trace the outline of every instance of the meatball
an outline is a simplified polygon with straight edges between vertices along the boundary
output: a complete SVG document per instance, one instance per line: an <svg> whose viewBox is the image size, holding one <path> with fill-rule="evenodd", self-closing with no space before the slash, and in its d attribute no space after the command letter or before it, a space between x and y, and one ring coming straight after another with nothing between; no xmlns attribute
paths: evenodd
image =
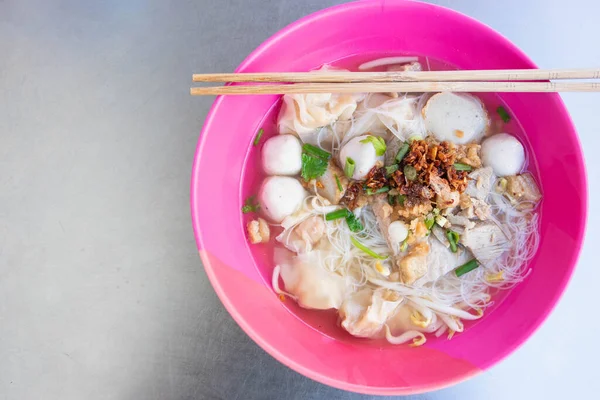
<svg viewBox="0 0 600 400"><path fill-rule="evenodd" d="M346 166L346 160L349 158L353 160L355 164L355 168L352 178L356 180L363 180L371 169L378 164L383 165L384 155L378 156L372 143L368 142L361 142L372 135L362 135L354 138L347 142L342 148L340 152L340 161L342 166Z"/></svg>
<svg viewBox="0 0 600 400"><path fill-rule="evenodd" d="M513 136L506 133L500 133L490 137L483 142L481 150L482 156L482 161L484 166L491 167L495 175L502 177L505 176L515 175L522 171L525 161L525 155L523 145Z"/></svg>
<svg viewBox="0 0 600 400"><path fill-rule="evenodd" d="M297 179L289 177L277 176L268 177L264 180L259 192L259 198L261 209L266 216L273 221L279 223L285 218L295 212L300 207L306 196L306 191Z"/></svg>
<svg viewBox="0 0 600 400"><path fill-rule="evenodd" d="M302 147L299 140L296 136L289 134L273 136L265 142L262 151L262 163L264 171L270 175L296 175L300 173L302 165L301 155L302 153Z"/></svg>
<svg viewBox="0 0 600 400"><path fill-rule="evenodd" d="M464 144L479 140L487 130L489 125L489 119L486 111L480 100L472 95L459 93L444 92L433 95L427 102L425 106L422 110L422 114L427 130L432 133L438 141L447 141L458 144Z"/></svg>

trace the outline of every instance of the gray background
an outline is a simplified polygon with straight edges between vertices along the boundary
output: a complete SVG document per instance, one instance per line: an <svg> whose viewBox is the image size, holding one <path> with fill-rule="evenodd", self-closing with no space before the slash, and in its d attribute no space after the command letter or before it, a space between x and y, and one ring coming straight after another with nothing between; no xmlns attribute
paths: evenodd
<svg viewBox="0 0 600 400"><path fill-rule="evenodd" d="M278 363L257 346L233 322L213 292L200 263L193 237L188 206L190 170L198 133L213 99L189 97L191 72L232 71L243 58L270 35L303 15L340 2L309 0L160 1L122 0L90 1L0 0L0 399L247 399L270 398L301 399L358 399L362 396L335 390L309 380ZM592 246L598 245L600 212L590 209L587 238L579 266L562 301L543 327L517 352L487 372L459 386L413 398L433 399L468 398L518 399L579 397L600 391L598 372L600 321L595 307L600 271ZM506 35L543 67L573 67L600 66L598 2L581 0L561 1L446 1L439 2L479 19ZM600 94L568 94L563 96L579 131L587 158L591 205L599 203L598 110Z"/></svg>

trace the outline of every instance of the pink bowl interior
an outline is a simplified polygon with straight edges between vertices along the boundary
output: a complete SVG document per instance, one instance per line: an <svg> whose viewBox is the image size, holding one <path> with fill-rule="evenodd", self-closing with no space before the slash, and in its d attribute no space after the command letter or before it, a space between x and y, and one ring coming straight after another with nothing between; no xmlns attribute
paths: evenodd
<svg viewBox="0 0 600 400"><path fill-rule="evenodd" d="M554 94L502 94L502 98L526 133L529 148L535 153L544 200L542 208L540 248L531 264L532 273L506 297L502 303L481 321L450 341L433 341L420 348L385 346L347 337L343 340L331 332L336 326L323 326L318 318L308 325L299 317L308 315L283 304L260 272L273 267L262 265L268 258L265 250L250 249L245 236L241 206L246 167L255 168L251 158L253 136L279 96L218 97L207 119L198 145L192 177L191 198L193 224L202 261L217 294L236 321L261 347L286 365L311 378L342 389L372 394L407 394L433 390L459 382L488 368L517 348L543 321L554 306L565 287L575 265L582 241L587 206L586 179L580 147L574 128L559 96ZM418 54L440 59L463 69L535 68L534 64L510 42L483 24L448 9L416 2L363 1L327 9L296 22L275 35L256 50L238 67L238 72L271 71L305 71L348 56L361 53Z"/></svg>

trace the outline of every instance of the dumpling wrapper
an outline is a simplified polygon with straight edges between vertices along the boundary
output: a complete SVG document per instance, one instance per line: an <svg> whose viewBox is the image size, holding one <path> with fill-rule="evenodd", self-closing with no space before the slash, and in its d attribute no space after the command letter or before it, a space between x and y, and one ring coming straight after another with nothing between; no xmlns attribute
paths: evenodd
<svg viewBox="0 0 600 400"><path fill-rule="evenodd" d="M320 93L318 94L295 94L285 95L283 99L284 105L280 114L278 123L280 133L297 133L302 139L302 135L311 134L318 128L329 125L339 119L344 120L349 120L357 105L356 96L352 94L342 94Z"/></svg>
<svg viewBox="0 0 600 400"><path fill-rule="evenodd" d="M345 278L335 273L326 270L319 261L320 251L316 250L308 253L301 254L296 257L290 262L280 262L280 275L284 282L285 288L288 292L295 296L299 305L304 308L325 310L333 308L338 309L341 305L347 290L347 286Z"/></svg>
<svg viewBox="0 0 600 400"><path fill-rule="evenodd" d="M403 299L391 291L384 289L377 289L363 288L346 299L339 311L342 327L354 336L361 337L374 337L378 335L386 321L393 315Z"/></svg>
<svg viewBox="0 0 600 400"><path fill-rule="evenodd" d="M381 93L374 93L367 95L363 101L359 104L354 114L354 120L351 126L347 130L344 135L345 142L356 136L362 135L366 132L388 138L388 130L394 136L400 139L404 140L416 134L422 134L419 131L419 121L416 117L417 115L416 108L418 97L406 96L393 98L388 95Z"/></svg>

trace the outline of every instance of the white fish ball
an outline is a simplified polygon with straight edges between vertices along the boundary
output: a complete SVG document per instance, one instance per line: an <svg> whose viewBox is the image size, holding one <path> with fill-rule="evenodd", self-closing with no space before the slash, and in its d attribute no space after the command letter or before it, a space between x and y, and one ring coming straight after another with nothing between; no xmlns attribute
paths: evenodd
<svg viewBox="0 0 600 400"><path fill-rule="evenodd" d="M407 237L409 232L408 227L404 222L400 221L393 221L388 227L388 236L392 244L398 245L404 241Z"/></svg>
<svg viewBox="0 0 600 400"><path fill-rule="evenodd" d="M422 111L422 113L427 130L432 133L437 140L442 141L449 141L458 144L465 144L480 139L488 128L489 124L487 113L482 103L478 98L471 95L462 93L442 92L434 95L428 100Z"/></svg>
<svg viewBox="0 0 600 400"><path fill-rule="evenodd" d="M302 151L302 146L299 140L295 135L288 134L274 136L268 139L265 143L262 150L262 163L264 171L270 175L296 175L300 173L302 165L302 161L301 157Z"/></svg>
<svg viewBox="0 0 600 400"><path fill-rule="evenodd" d="M524 148L518 139L511 135L506 133L500 133L490 137L483 141L481 149L482 161L483 165L487 167L491 167L495 175L502 177L503 176L515 175L522 171L525 161L525 155Z"/></svg>
<svg viewBox="0 0 600 400"><path fill-rule="evenodd" d="M379 162L383 163L384 159L384 156L377 156L375 148L371 142L362 143L360 142L372 135L362 135L354 138L347 142L342 148L340 152L340 161L343 168L346 164L346 159L351 158L355 163L355 168L352 178L356 180L360 180L364 179L370 170Z"/></svg>
<svg viewBox="0 0 600 400"><path fill-rule="evenodd" d="M270 219L275 222L280 223L283 219L292 214L301 206L306 196L306 191L297 179L291 177L277 176L271 176L264 180L259 192L259 199L262 212Z"/></svg>

